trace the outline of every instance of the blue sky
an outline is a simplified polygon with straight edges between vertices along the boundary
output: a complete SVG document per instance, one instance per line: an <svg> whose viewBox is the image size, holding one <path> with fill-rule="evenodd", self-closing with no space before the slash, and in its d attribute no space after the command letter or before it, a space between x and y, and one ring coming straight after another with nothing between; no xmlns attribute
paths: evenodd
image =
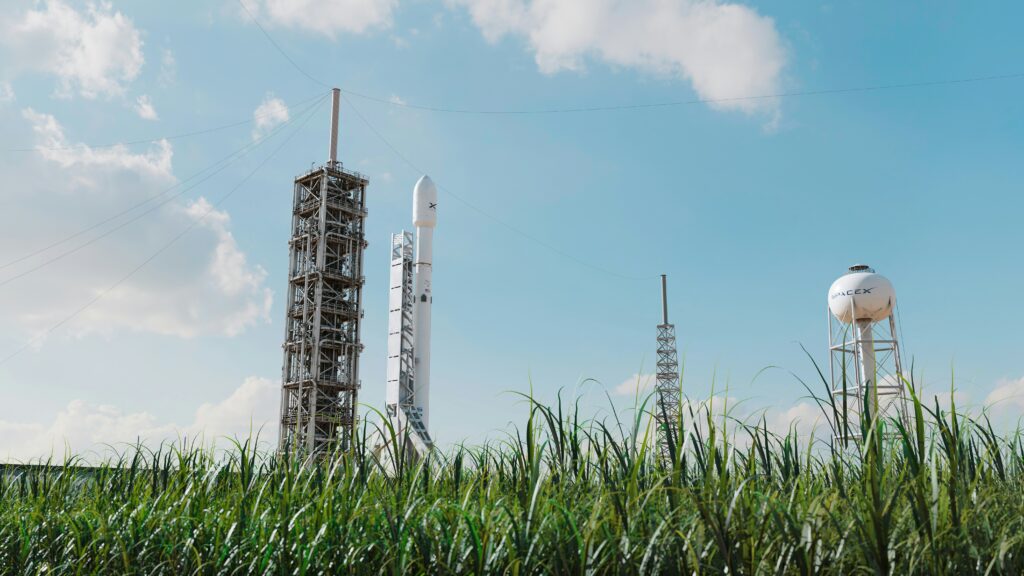
<svg viewBox="0 0 1024 576"><path fill-rule="evenodd" d="M748 100L730 98L1018 74L1022 43L1013 6L852 2L819 4L497 0L293 2L246 0L259 21L298 65L323 82L394 104L348 94L342 108L341 159L370 178L361 402L380 408L383 402L389 233L411 226L411 189L418 176L360 117L442 187L435 243L432 428L441 442L479 441L525 413L513 389L552 398L559 388L582 391L595 411L622 384L652 369L661 272L669 274L670 310L686 365L685 390L696 399L715 393L746 399L746 410L766 409L779 426L812 413L794 376L815 377L800 344L826 363L825 292L847 265L866 261L892 280L899 294L904 352L932 393L947 392L953 372L961 400L978 408L990 401L1002 422L1013 422L1024 405L1019 264L1024 78ZM2 264L11 262L175 186L237 149L268 140L209 179L101 239L130 214L0 271L0 356L28 348L0 364L0 453L26 458L67 442L73 448L178 433L233 434L276 418L292 179L326 155L328 108L305 109L325 89L295 70L236 3L114 4L55 1L8 3L0 19L0 141ZM478 110L534 110L697 100L719 102L583 113L508 115L431 112L395 104ZM179 135L248 120L253 122L205 134L110 148L96 146ZM107 290L186 228L191 231L112 291ZM99 295L94 304L43 337L39 336ZM263 161L264 166L220 204L215 204ZM71 249L76 250L30 273L26 271Z"/></svg>

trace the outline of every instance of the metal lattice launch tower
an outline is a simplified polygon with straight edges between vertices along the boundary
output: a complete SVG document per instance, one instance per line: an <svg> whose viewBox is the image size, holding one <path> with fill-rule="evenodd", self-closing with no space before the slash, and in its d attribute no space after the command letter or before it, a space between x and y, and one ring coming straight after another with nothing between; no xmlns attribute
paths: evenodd
<svg viewBox="0 0 1024 576"><path fill-rule="evenodd" d="M663 458L667 459L671 457L670 445L677 443L675 432L680 416L680 385L675 330L674 325L669 323L667 308L667 275L661 275L663 321L657 328L657 362L655 418L657 423L659 447Z"/></svg>
<svg viewBox="0 0 1024 576"><path fill-rule="evenodd" d="M279 447L281 451L292 451L309 456L322 456L333 449L347 450L351 447L356 421L356 409L359 386L359 357L361 352L360 325L362 316L363 256L366 247L365 232L367 179L358 173L344 170L337 160L337 140L340 91L334 89L329 158L327 163L295 178L286 313Z"/></svg>

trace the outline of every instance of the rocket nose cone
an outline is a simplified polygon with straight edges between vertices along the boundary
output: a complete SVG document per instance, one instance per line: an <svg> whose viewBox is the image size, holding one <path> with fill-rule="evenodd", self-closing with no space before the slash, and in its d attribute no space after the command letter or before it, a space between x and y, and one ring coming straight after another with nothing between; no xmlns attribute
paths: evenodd
<svg viewBox="0 0 1024 576"><path fill-rule="evenodd" d="M431 178L427 175L423 175L417 182L414 188L414 196L426 195L436 199L437 193L436 188Z"/></svg>
<svg viewBox="0 0 1024 576"><path fill-rule="evenodd" d="M433 182L427 175L423 175L417 182L414 188L413 199L413 218L415 226L432 227L436 225L437 191Z"/></svg>

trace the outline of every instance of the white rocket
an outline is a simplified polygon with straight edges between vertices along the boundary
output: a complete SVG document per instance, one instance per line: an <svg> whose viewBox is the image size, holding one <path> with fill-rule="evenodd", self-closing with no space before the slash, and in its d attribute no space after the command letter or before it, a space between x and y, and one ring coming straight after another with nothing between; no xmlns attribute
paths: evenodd
<svg viewBox="0 0 1024 576"><path fill-rule="evenodd" d="M408 439L411 449L422 456L434 445L428 430L429 404L432 253L433 230L436 224L437 190L430 178L423 175L416 184L413 193L413 222L416 229L414 245L413 235L405 231L392 235L391 272L389 307L388 360L386 396L386 413L399 439Z"/></svg>
<svg viewBox="0 0 1024 576"><path fill-rule="evenodd" d="M416 229L416 251L414 267L415 282L414 351L414 375L415 389L414 404L419 410L424 427L429 429L430 338L432 293L431 289L432 269L432 248L433 232L436 225L437 190L429 176L423 175L415 185L413 196L413 223Z"/></svg>

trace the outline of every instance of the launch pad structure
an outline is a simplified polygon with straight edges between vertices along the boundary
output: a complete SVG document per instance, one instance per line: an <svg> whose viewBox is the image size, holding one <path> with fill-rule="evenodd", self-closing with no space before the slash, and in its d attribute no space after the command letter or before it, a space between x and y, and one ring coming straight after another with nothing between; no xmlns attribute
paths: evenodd
<svg viewBox="0 0 1024 576"><path fill-rule="evenodd" d="M396 441L417 455L423 455L431 448L432 442L423 417L423 409L416 404L416 377L414 349L415 340L414 321L415 316L414 273L414 241L412 232L403 231L392 235L389 307L389 321L386 402L386 415L392 423Z"/></svg>
<svg viewBox="0 0 1024 576"><path fill-rule="evenodd" d="M671 447L674 443L678 451L678 438L676 434L680 416L681 396L675 326L668 321L667 293L667 276L661 274L663 322L657 326L657 357L655 421L657 425L659 450L664 461L669 461L673 455Z"/></svg>
<svg viewBox="0 0 1024 576"><path fill-rule="evenodd" d="M369 182L363 175L343 168L336 158L339 92L334 90L329 161L297 177L294 184L283 363L279 450L317 458L335 450L351 449L357 420L356 411L359 387L359 357L363 347L360 334L362 315L363 261L365 248L366 190Z"/></svg>
<svg viewBox="0 0 1024 576"><path fill-rule="evenodd" d="M413 191L413 223L416 228L415 236L406 230L392 235L389 306L387 381L385 399L386 414L397 444L395 454L404 452L415 458L422 458L432 449L434 442L429 432L430 344L432 296L433 232L437 222L437 188L429 177L425 175L417 181Z"/></svg>

